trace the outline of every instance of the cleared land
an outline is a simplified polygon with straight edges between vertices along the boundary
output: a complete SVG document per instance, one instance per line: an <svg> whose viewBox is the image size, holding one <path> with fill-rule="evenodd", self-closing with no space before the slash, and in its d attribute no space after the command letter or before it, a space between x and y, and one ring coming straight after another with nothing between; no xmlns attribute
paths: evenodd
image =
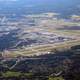
<svg viewBox="0 0 80 80"><path fill-rule="evenodd" d="M79 22L80 18L78 17L76 17L72 18L72 17L69 19L60 19L56 18L58 17L58 14L50 13L46 13L42 14L34 15L30 15L26 16L26 14L23 19L22 19L18 22L16 23L18 23L17 26L21 26L20 29L20 31L16 31L14 32L18 35L11 35L18 38L20 40L14 44L17 44L14 46L17 47L16 49L13 48L13 50L4 50L4 52L2 52L2 56L6 58L12 58L22 56L32 56L36 55L49 54L50 51L53 50L57 49L61 50L66 48L70 48L71 46L78 45L80 44L80 30L66 30L65 26L66 27L79 26L80 28L80 20ZM62 38L67 37L66 40L62 40L62 43L60 40L56 40L57 39L60 37ZM25 47L23 48L18 47L17 46L21 44L24 44L22 47ZM30 43L26 48L25 43L25 42ZM35 24L34 26L32 25L32 26L28 24ZM35 42L33 43L31 43L31 41ZM39 44L42 42L44 44ZM65 28L63 31L62 28ZM60 30L57 28L61 28ZM67 38L68 38L70 39L68 40ZM54 40L54 38L55 39L55 43ZM23 41L20 41L21 40Z"/></svg>
<svg viewBox="0 0 80 80"><path fill-rule="evenodd" d="M80 40L75 40L71 41L68 41L59 43L51 44L41 45L33 47L26 48L24 49L20 49L11 51L7 51L3 52L3 57L10 58L15 58L19 56L33 56L37 55L37 56L45 54L50 54L48 53L52 50L56 50L54 49L60 50L65 49L63 50L68 49L72 46L77 45L79 45L80 44Z"/></svg>

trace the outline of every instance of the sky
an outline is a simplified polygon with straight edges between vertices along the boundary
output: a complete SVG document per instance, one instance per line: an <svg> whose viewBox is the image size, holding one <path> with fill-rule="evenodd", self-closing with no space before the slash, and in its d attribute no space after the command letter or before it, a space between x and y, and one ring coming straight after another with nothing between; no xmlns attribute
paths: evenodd
<svg viewBox="0 0 80 80"><path fill-rule="evenodd" d="M29 13L34 12L34 13L39 12L47 12L45 11L49 12L48 11L52 12L55 11L61 13L62 15L65 14L63 15L70 14L74 14L72 13L76 14L80 14L80 0L0 0L1 1L0 4L0 8L2 11L3 12L7 11L8 9L8 12L12 12L11 11L15 12L19 12L19 13L27 11L25 12ZM19 10L16 10L17 9Z"/></svg>
<svg viewBox="0 0 80 80"><path fill-rule="evenodd" d="M0 0L1 1L19 1L17 0Z"/></svg>

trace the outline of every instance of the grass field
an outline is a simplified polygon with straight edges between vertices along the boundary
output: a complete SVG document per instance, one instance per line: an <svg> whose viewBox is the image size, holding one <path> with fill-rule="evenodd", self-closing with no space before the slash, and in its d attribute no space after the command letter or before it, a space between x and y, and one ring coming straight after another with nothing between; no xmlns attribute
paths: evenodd
<svg viewBox="0 0 80 80"><path fill-rule="evenodd" d="M19 49L11 51L7 51L6 53L6 50L4 54L3 52L3 56L5 57L12 58L20 56L32 56L37 55L48 54L48 52L52 51L50 50L55 50L55 49L59 50L68 49L73 46L75 45L79 45L80 44L80 40L72 40L74 41L69 41L58 43L52 44L40 45L32 47L29 47L25 49Z"/></svg>

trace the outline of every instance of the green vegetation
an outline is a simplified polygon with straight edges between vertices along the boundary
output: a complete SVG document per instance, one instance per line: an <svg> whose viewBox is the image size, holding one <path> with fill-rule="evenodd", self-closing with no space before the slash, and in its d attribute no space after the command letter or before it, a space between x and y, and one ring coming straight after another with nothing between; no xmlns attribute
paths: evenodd
<svg viewBox="0 0 80 80"><path fill-rule="evenodd" d="M2 73L3 78L4 77L17 77L21 76L21 73L19 72L8 71L4 73Z"/></svg>
<svg viewBox="0 0 80 80"><path fill-rule="evenodd" d="M64 80L63 77L49 77L49 80Z"/></svg>
<svg viewBox="0 0 80 80"><path fill-rule="evenodd" d="M0 75L1 76L5 78L14 78L12 77L17 78L22 78L20 77L28 78L32 78L33 74L31 73L23 73L16 71L18 72L12 71L8 71L4 72L1 72Z"/></svg>
<svg viewBox="0 0 80 80"><path fill-rule="evenodd" d="M40 80L71 80L69 79L74 80L80 80L80 63L79 65L80 61L80 45L75 45L77 46L72 46L70 49L66 50L60 50L62 51L54 50L56 51L52 50L51 53L56 53L54 54L48 54L42 55L37 57L37 56L32 57L32 59L27 59L29 60L20 61L12 70L10 69L11 70L7 69L6 71L4 67L3 71L0 72L0 77L2 77L6 79L7 78L18 78L17 80L24 78L30 80L37 80L35 79ZM1 67L2 64L0 64L0 68L2 69L2 65ZM35 60L33 59L36 58ZM37 58L42 58L40 59Z"/></svg>
<svg viewBox="0 0 80 80"><path fill-rule="evenodd" d="M33 73L23 73L23 76L29 78L31 78L33 75Z"/></svg>

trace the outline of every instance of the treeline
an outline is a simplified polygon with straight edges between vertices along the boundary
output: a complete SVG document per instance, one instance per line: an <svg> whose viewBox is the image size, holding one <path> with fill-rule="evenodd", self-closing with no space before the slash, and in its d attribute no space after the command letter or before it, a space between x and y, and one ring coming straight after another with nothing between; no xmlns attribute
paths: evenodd
<svg viewBox="0 0 80 80"><path fill-rule="evenodd" d="M31 57L34 59L27 59L27 58L21 61L12 69L11 70L3 65L3 64L0 64L0 76L1 80L4 78L6 80L9 78L11 78L13 80L21 80L19 79L26 80L24 79L31 80L80 80L80 45L75 46L71 47L71 49L65 50L59 50L59 51L57 50L53 51L52 49L51 54L41 55L42 56L37 56ZM10 61L8 63L8 61L4 64L8 65L11 65ZM11 61L12 63L13 61L13 60Z"/></svg>

